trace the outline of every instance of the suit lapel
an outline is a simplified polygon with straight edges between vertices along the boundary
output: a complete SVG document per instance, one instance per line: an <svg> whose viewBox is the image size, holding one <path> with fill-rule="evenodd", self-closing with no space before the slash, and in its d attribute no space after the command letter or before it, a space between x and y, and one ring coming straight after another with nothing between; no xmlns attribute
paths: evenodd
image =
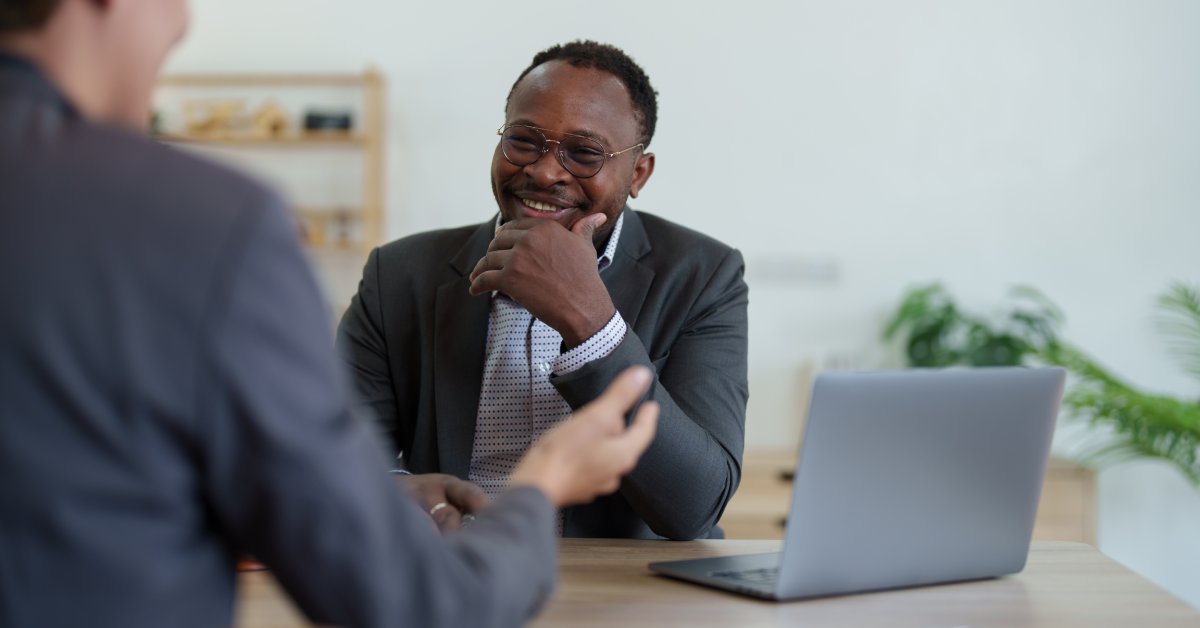
<svg viewBox="0 0 1200 628"><path fill-rule="evenodd" d="M490 300L485 296L473 297L468 293L470 271L485 252L494 234L495 220L482 224L450 261L456 277L438 287L435 308L433 368L438 457L441 472L464 478L468 477L484 365Z"/></svg>
<svg viewBox="0 0 1200 628"><path fill-rule="evenodd" d="M639 262L652 249L643 225L637 213L627 207L624 211L624 222L612 265L607 271L601 273L602 280L607 288L615 306L631 329L635 327L644 301L655 274L651 268Z"/></svg>

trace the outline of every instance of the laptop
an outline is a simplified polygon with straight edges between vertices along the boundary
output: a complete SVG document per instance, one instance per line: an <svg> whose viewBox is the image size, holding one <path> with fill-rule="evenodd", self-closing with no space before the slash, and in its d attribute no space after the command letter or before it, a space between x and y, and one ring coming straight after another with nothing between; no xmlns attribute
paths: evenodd
<svg viewBox="0 0 1200 628"><path fill-rule="evenodd" d="M1021 571L1025 564L1066 374L1059 368L973 368L963 369L820 374L816 379L797 469L782 552L651 563L648 568L661 575L771 600L790 600L996 577Z"/></svg>

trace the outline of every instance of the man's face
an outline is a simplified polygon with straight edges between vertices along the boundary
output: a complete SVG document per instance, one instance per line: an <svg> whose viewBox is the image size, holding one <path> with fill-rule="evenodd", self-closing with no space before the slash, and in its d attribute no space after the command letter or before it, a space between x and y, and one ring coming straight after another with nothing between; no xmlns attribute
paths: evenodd
<svg viewBox="0 0 1200 628"><path fill-rule="evenodd" d="M604 213L608 220L595 234L594 241L599 245L606 241L629 196L636 196L653 171L654 156L635 149L607 159L599 173L589 178L578 178L565 169L556 155L559 144L550 141L548 153L527 166L515 166L507 160L497 145L492 164L492 187L504 222L524 217L554 220L569 228L581 217L595 213ZM615 76L601 70L574 67L563 61L550 61L535 68L519 82L508 105L506 124L523 124L540 128L548 140L561 140L567 134L583 135L597 139L607 152L621 151L641 141L639 125L627 89Z"/></svg>

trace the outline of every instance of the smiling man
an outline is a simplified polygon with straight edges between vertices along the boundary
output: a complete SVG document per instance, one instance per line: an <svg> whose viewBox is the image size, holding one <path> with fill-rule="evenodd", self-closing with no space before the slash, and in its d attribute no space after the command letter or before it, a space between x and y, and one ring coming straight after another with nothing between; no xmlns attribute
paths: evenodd
<svg viewBox="0 0 1200 628"><path fill-rule="evenodd" d="M565 536L697 538L720 534L715 525L739 482L747 395L747 296L741 254L715 240L652 215L627 209L654 172L655 156L647 151L657 123L657 96L641 67L613 46L584 41L549 48L537 55L511 88L492 164L491 181L500 214L480 225L419 234L384 245L370 255L360 287L339 327L338 346L351 367L361 399L379 420L389 453L398 458L399 481L422 500L439 526L448 530L505 486L513 466L534 438L598 395L624 367L641 364L657 374L648 396L662 406L658 435L636 469L624 479L618 493L559 513L559 529Z"/></svg>

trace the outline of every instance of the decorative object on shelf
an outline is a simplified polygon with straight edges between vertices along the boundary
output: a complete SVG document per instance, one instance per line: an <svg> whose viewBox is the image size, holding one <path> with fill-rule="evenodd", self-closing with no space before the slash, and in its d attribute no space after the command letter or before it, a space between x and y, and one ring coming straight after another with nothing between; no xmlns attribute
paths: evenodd
<svg viewBox="0 0 1200 628"><path fill-rule="evenodd" d="M910 289L883 333L886 340L903 338L909 365L922 367L1050 364L1065 367L1074 375L1063 400L1063 409L1070 417L1107 430L1112 434L1090 445L1082 462L1098 468L1137 458L1157 459L1169 463L1196 487L1200 488L1200 401L1190 401L1144 392L1125 382L1057 335L1063 319L1058 307L1029 287L1014 288L1015 301L1001 314L990 319L962 311L942 285L934 284ZM1160 329L1172 342L1171 352L1200 383L1200 288L1176 282L1159 299Z"/></svg>
<svg viewBox="0 0 1200 628"><path fill-rule="evenodd" d="M335 226L336 240L341 246L347 246L353 243L354 237L352 232L353 218L349 209L343 207L334 211L333 221Z"/></svg>
<svg viewBox="0 0 1200 628"><path fill-rule="evenodd" d="M353 129L353 113L341 111L309 110L305 112L303 125L306 133L336 133L349 134Z"/></svg>
<svg viewBox="0 0 1200 628"><path fill-rule="evenodd" d="M254 137L260 139L279 138L287 135L291 125L288 114L284 108L273 100L269 100L257 109L253 115L250 127L250 134Z"/></svg>
<svg viewBox="0 0 1200 628"><path fill-rule="evenodd" d="M353 207L339 206L330 208L310 208L298 207L293 209L297 216L298 228L302 241L308 246L346 250L350 250L361 246L361 236L357 225L359 218Z"/></svg>
<svg viewBox="0 0 1200 628"><path fill-rule="evenodd" d="M226 138L235 135L245 127L244 102L239 100L222 100L218 101L191 101L184 103L183 114L186 132L188 136L200 138Z"/></svg>

